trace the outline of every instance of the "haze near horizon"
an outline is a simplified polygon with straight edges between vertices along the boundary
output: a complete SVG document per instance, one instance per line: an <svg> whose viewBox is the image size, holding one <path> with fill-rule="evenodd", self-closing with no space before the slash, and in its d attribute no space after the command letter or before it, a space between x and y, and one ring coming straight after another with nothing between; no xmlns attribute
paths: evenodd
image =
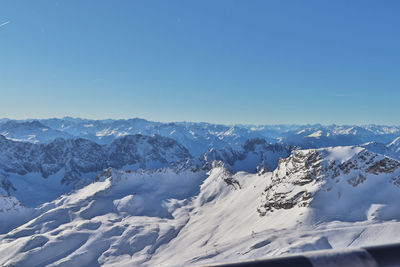
<svg viewBox="0 0 400 267"><path fill-rule="evenodd" d="M397 1L388 1L384 4L372 1L338 1L332 2L310 1L204 1L198 2L176 1L121 1L117 3L106 1L17 1L5 0L0 3L0 53L2 60L0 67L0 116L17 119L73 116L94 119L139 117L154 121L203 121L226 124L333 124L378 124L399 125L399 85L400 39L397 33L400 23L397 11L400 5Z"/></svg>

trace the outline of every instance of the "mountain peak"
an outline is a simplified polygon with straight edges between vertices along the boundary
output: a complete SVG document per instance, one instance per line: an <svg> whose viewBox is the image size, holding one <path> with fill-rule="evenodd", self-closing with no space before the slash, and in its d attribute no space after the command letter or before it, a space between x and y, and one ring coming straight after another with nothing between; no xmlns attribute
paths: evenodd
<svg viewBox="0 0 400 267"><path fill-rule="evenodd" d="M400 200L399 190L400 178L400 162L382 155L371 152L364 148L356 147L337 147L331 148L294 151L289 158L280 160L278 168L272 174L271 182L264 191L262 203L258 210L261 215L267 215L277 210L309 207L318 210L318 217L330 220L336 219L355 220L362 220L367 213L366 209L374 203L384 203L388 200L393 199ZM388 195L376 194L377 187ZM359 201L366 201L360 208ZM335 207L328 203L336 203ZM392 213L384 216L394 216Z"/></svg>

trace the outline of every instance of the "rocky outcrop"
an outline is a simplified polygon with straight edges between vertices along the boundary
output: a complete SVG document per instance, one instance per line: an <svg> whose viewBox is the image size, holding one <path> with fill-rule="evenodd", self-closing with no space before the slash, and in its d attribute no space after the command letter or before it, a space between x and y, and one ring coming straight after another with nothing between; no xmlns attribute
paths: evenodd
<svg viewBox="0 0 400 267"><path fill-rule="evenodd" d="M13 173L24 175L31 173L40 173L44 179L64 169L64 175L61 182L66 184L75 183L85 174L98 172L103 170L108 167L121 168L128 166L132 169L152 169L169 166L169 165L182 160L187 160L192 158L187 149L172 139L156 135L154 136L134 135L132 136L125 136L112 142L110 145L100 145L92 141L80 138L76 139L66 139L58 138L48 144L37 144L11 141L0 135L0 169L4 174ZM0 181L5 189L5 186L8 190L13 187L7 183L7 176Z"/></svg>
<svg viewBox="0 0 400 267"><path fill-rule="evenodd" d="M372 176L382 176L390 182L398 186L400 179L400 162L384 156L369 151L359 147L339 147L335 148L308 150L299 150L295 151L286 159L281 159L277 169L272 173L271 182L265 190L262 197L262 202L258 209L260 215L264 215L275 210L292 208L296 206L301 207L308 207L316 194L331 191L341 180L345 180L349 186L356 187L366 182ZM338 160L336 155L340 155L342 159Z"/></svg>
<svg viewBox="0 0 400 267"><path fill-rule="evenodd" d="M286 145L278 144L277 143L273 144L268 143L265 139L256 138L247 140L243 145L234 147L228 147L219 150L215 149L211 149L202 156L203 162L221 161L228 165L233 171L246 171L251 173L272 171L277 167L279 159L288 157L295 147Z"/></svg>

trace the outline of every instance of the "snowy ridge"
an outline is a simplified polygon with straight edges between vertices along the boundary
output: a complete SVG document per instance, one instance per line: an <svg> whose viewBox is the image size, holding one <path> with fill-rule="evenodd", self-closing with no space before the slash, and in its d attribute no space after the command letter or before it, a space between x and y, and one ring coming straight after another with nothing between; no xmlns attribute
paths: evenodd
<svg viewBox="0 0 400 267"><path fill-rule="evenodd" d="M195 205L187 224L174 239L154 255L150 263L157 264L162 263L166 265L209 263L255 258L321 249L364 246L382 244L400 241L396 233L400 228L398 221L400 217L397 204L400 199L400 190L397 181L400 171L400 162L368 151L359 147L339 147L315 150L295 150L288 159L281 160L279 169L271 173L253 175L241 172L232 175L226 170L214 169L203 185L198 198L192 202L199 203L201 199L211 200L201 205ZM234 183L226 183L216 177L229 177ZM173 254L179 257L179 261L169 258ZM249 208L258 206L257 210Z"/></svg>
<svg viewBox="0 0 400 267"><path fill-rule="evenodd" d="M363 246L399 242L400 212L397 207L400 200L400 127L377 126L295 125L261 126L241 125L229 126L204 123L157 123L140 119L124 120L92 120L65 118L60 119L16 121L0 119L0 128L6 136L0 136L0 246L0 266L179 266L256 258L311 250Z"/></svg>
<svg viewBox="0 0 400 267"><path fill-rule="evenodd" d="M68 133L56 130L44 125L37 120L20 122L12 120L9 120L2 123L0 121L0 135L2 135L13 141L27 142L38 143L46 143L50 142L56 138L72 138L72 136Z"/></svg>
<svg viewBox="0 0 400 267"><path fill-rule="evenodd" d="M152 171L141 170L134 172L109 169L98 176L95 182L38 208L33 217L27 222L4 235L0 235L0 265L69 266L82 266L103 264L122 263L126 260L131 264L137 264L147 261L158 248L172 239L188 220L187 212L176 213L176 210L183 206L188 198L196 194L200 183L205 177L205 172L185 170L178 173L171 169ZM179 187L179 192L172 189Z"/></svg>
<svg viewBox="0 0 400 267"><path fill-rule="evenodd" d="M391 158L398 160L400 160L400 153L387 144L373 142L369 142L360 146L370 151L375 153L384 155Z"/></svg>
<svg viewBox="0 0 400 267"><path fill-rule="evenodd" d="M177 170L173 168L154 170L122 171L108 169L97 177L91 184L39 207L29 221L0 236L0 265L23 265L28 263L40 266L97 266L176 266L254 258L320 249L377 244L400 241L395 233L400 230L400 224L392 219L400 219L397 203L400 199L400 162L369 151L361 147L336 147L323 149L295 150L287 159L282 159L274 172L251 174L244 172L233 173L223 162L213 161L209 173L195 168Z"/></svg>
<svg viewBox="0 0 400 267"><path fill-rule="evenodd" d="M394 141L387 145L388 148L397 153L400 153L400 137L399 137L394 140Z"/></svg>
<svg viewBox="0 0 400 267"><path fill-rule="evenodd" d="M272 175L272 182L265 190L262 203L259 209L260 214L264 216L272 213L277 210L287 210L308 207L315 213L315 218L307 218L316 221L324 220L359 221L376 219L385 220L400 218L400 213L393 204L400 200L400 162L382 155L376 154L359 147L336 147L324 149L295 151L289 158L281 160L279 165ZM383 189L378 191L377 187ZM335 205L328 204L335 203Z"/></svg>
<svg viewBox="0 0 400 267"><path fill-rule="evenodd" d="M331 125L325 126L317 124L313 125L222 125L207 123L199 123L185 122L167 123L153 122L138 118L125 120L92 120L66 117L61 119L51 119L16 121L12 120L0 120L0 133L13 140L26 141L37 143L46 143L57 138L85 138L100 144L109 144L114 140L123 136L136 134L151 135L157 134L166 137L172 138L187 148L193 156L197 157L210 149L221 149L228 146L235 146L243 144L247 139L261 138L273 143L279 142L305 148L315 148L342 145L360 145L367 142L389 143L400 135L400 126L381 126L373 125L359 126Z"/></svg>
<svg viewBox="0 0 400 267"><path fill-rule="evenodd" d="M152 122L139 118L124 120L98 120L76 119L67 117L62 119L52 119L38 120L43 124L50 128L55 130L53 139L60 137L60 134L66 134L70 136L88 139L100 144L108 144L118 138L128 135L140 134L149 136L158 135L172 138L186 147L193 156L198 156L205 152L208 148L221 148L228 145L238 144L242 143L251 137L262 137L262 135L256 133L244 127L219 125L206 123L192 123L188 122L166 123ZM32 139L26 138L25 141L42 142L41 138ZM26 121L11 121L14 123L23 123ZM14 138L14 135L10 133L7 138Z"/></svg>
<svg viewBox="0 0 400 267"><path fill-rule="evenodd" d="M286 145L276 144L270 144L264 139L256 138L258 139L248 139L243 145L236 147L228 147L219 150L211 149L202 155L203 160L207 162L217 161L221 161L228 165L234 171L245 171L250 173L272 171L277 167L280 158L285 158L289 156L294 147Z"/></svg>
<svg viewBox="0 0 400 267"><path fill-rule="evenodd" d="M72 189L87 184L100 172L109 167L120 168L127 168L131 170L144 169L150 170L170 166L177 163L189 161L191 157L188 151L174 140L167 137L134 135L135 136L125 136L112 142L111 144L102 146L86 139L56 139L48 144L36 144L12 141L0 136L0 187L9 194L18 196L20 200L31 205L48 201L53 199L45 197L53 197Z"/></svg>

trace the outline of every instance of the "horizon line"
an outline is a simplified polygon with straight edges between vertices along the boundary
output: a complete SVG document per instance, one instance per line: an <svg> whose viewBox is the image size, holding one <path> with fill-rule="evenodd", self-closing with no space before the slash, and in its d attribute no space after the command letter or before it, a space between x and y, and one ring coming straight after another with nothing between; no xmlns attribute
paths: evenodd
<svg viewBox="0 0 400 267"><path fill-rule="evenodd" d="M362 127L371 126L396 127L400 127L400 124L381 124L373 123L361 124L355 123L351 124L343 123L331 123L327 124L319 123L275 123L228 123L218 123L203 121L192 121L188 120L178 121L160 121L143 118L138 117L124 118L111 118L91 119L82 117L65 116L61 117L57 117L35 118L30 118L28 117L23 119L7 118L0 118L0 122L5 121L14 121L21 122L30 121L53 120L51 119L60 120L64 120L69 119L74 120L78 120L97 121L101 122L108 121L118 121L139 120L143 120L149 122L166 124L175 123L187 123L208 124L212 125L233 126L254 126L258 127L265 126L321 126L325 127L334 126L355 126Z"/></svg>

